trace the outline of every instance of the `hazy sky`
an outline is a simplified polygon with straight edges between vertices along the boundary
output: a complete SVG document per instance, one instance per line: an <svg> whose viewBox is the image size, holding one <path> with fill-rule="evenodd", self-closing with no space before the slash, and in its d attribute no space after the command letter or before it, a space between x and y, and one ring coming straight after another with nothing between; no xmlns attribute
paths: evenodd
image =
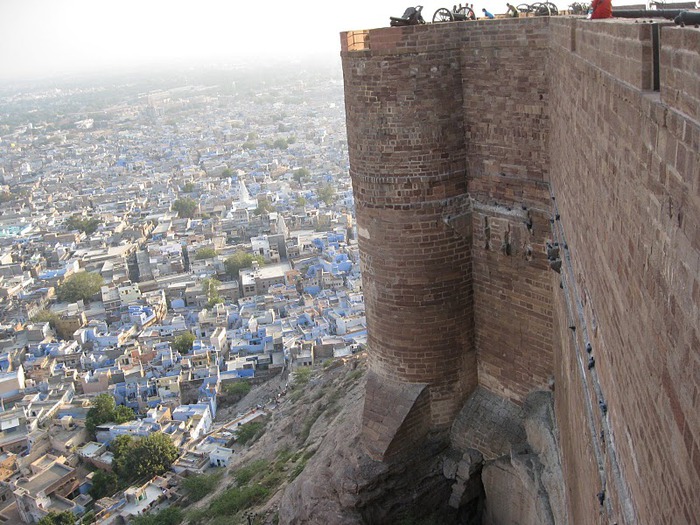
<svg viewBox="0 0 700 525"><path fill-rule="evenodd" d="M11 78L26 74L103 67L121 63L147 63L155 60L209 57L216 58L269 55L285 57L319 54L331 57L339 55L339 31L388 25L389 16L404 9L404 2L395 2L359 0L348 2L313 0L286 1L198 0L0 0L0 77Z"/></svg>
<svg viewBox="0 0 700 525"><path fill-rule="evenodd" d="M400 16L411 3L406 0L303 0L291 1L269 0L0 0L0 77L9 79L32 75L46 75L77 70L103 69L122 64L138 64L197 58L223 59L237 57L277 56L282 58L315 55L339 57L339 32L351 29L365 29L388 26L389 16ZM484 6L496 13L505 11L505 0L474 2L477 12ZM425 19L429 22L438 7L451 7L452 2L423 2Z"/></svg>

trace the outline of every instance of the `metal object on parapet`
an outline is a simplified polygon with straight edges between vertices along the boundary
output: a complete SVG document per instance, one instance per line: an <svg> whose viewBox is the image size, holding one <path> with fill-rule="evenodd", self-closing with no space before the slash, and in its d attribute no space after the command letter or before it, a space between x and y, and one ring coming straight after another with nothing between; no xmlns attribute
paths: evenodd
<svg viewBox="0 0 700 525"><path fill-rule="evenodd" d="M419 6L411 7L407 8L404 13L401 17L390 17L390 24L392 27L403 26L410 26L414 25L425 24L424 20L421 13L423 6L417 5Z"/></svg>
<svg viewBox="0 0 700 525"><path fill-rule="evenodd" d="M463 6L460 5L458 8L453 8L453 10L446 8L441 8L437 9L433 16L432 21L433 23L457 21L476 20L475 12L469 7L467 5Z"/></svg>
<svg viewBox="0 0 700 525"><path fill-rule="evenodd" d="M662 18L671 20L676 18L684 10L674 9L658 9L654 10L640 9L623 9L613 8L613 17L618 18Z"/></svg>

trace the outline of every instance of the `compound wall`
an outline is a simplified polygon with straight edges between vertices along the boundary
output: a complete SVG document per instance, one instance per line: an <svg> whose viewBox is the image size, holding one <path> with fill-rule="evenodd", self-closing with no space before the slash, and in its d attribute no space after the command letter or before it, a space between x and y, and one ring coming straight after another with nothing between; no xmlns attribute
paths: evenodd
<svg viewBox="0 0 700 525"><path fill-rule="evenodd" d="M563 272L565 287L557 301L559 317L576 330L562 329L562 352L557 354L557 414L562 435L569 500L578 523L604 522L588 510L600 491L605 490L604 514L628 523L694 523L700 515L700 502L693 488L700 486L700 420L698 409L700 385L700 281L700 127L697 121L700 79L700 31L669 26L659 27L658 92L654 92L654 27L648 24L553 20L550 68L552 137L550 178L558 206L561 240L569 244L570 260ZM586 344L595 363L589 371ZM580 430L591 425L589 433Z"/></svg>
<svg viewBox="0 0 700 525"><path fill-rule="evenodd" d="M700 485L700 282L700 125L700 30L625 21L589 21L562 17L444 24L342 33L351 171L357 204L373 371L386 380L418 385L414 392L430 391L432 426L443 427L476 384L519 404L529 392L553 383L569 515L572 523L692 523L700 514L700 501L694 493ZM373 396L375 407L366 407L366 421L380 426L390 409L377 407L380 396ZM560 251L552 257L547 245Z"/></svg>

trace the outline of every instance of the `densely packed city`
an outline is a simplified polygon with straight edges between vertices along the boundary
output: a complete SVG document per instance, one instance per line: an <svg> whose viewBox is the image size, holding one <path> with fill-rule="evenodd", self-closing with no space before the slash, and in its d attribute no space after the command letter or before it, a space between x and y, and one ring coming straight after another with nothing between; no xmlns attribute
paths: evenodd
<svg viewBox="0 0 700 525"><path fill-rule="evenodd" d="M71 80L0 91L0 490L0 521L32 523L65 512L102 523L122 523L178 495L176 476L229 465L241 429L276 407L290 370L355 353L365 345L366 331L348 166L341 76L337 68L308 69L299 64L286 68L203 70L141 78L118 77L98 82ZM281 378L261 402L242 413L217 418L225 401L273 377Z"/></svg>

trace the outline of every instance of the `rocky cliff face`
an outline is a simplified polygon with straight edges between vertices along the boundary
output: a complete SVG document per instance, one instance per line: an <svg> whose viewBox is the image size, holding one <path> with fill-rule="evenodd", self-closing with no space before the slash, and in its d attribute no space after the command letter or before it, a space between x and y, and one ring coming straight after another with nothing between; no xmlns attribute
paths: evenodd
<svg viewBox="0 0 700 525"><path fill-rule="evenodd" d="M421 448L413 454L387 462L374 461L366 454L360 441L362 406L362 392L355 391L349 397L341 416L319 436L318 449L302 474L285 489L279 504L279 524L322 523L347 524L418 523L493 524L514 522L537 525L567 522L562 491L562 480L550 392L537 392L528 397L524 407L518 407L488 392L478 391L470 398L454 426L452 436L430 436Z"/></svg>
<svg viewBox="0 0 700 525"><path fill-rule="evenodd" d="M383 461L373 460L360 441L366 382L366 356L357 356L346 360L329 363L312 371L303 382L290 377L288 392L272 412L262 437L252 445L238 446L232 466L224 471L219 490L199 502L188 512L193 523L210 523L208 512L223 495L237 488L265 487L265 495L229 516L232 523L245 522L245 512L254 512L256 525L326 524L341 525L378 524L498 524L502 523L541 524L566 523L556 434L550 392L538 392L530 395L522 407L479 388L466 402L449 433L430 434L417 450ZM264 385L255 389L243 403L260 403ZM270 389L284 387L284 379L277 379Z"/></svg>

